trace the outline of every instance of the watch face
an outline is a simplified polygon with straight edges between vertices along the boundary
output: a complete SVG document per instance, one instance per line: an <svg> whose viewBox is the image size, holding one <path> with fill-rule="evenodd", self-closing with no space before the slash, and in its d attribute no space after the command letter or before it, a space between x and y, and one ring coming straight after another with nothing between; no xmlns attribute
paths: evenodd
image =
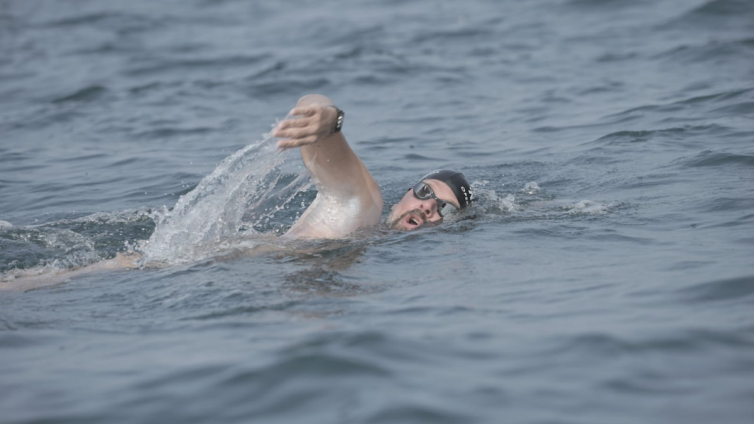
<svg viewBox="0 0 754 424"><path fill-rule="evenodd" d="M344 118L344 113L341 109L337 109L337 116L335 126L332 133L340 131L342 127Z"/></svg>

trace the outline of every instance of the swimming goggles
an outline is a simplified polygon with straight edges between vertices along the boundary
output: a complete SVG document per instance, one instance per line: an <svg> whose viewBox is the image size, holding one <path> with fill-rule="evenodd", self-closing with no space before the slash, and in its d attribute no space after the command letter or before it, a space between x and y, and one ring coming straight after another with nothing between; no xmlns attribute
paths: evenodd
<svg viewBox="0 0 754 424"><path fill-rule="evenodd" d="M460 210L454 205L447 201L437 198L431 187L427 184L420 181L413 188L413 194L417 199L422 200L434 199L437 204L437 211L440 217L445 217L456 213Z"/></svg>

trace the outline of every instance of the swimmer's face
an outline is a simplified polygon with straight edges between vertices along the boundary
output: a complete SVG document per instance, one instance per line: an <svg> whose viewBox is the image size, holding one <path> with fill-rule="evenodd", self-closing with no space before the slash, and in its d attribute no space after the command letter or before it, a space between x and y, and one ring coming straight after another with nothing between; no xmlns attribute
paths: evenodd
<svg viewBox="0 0 754 424"><path fill-rule="evenodd" d="M401 200L393 206L386 220L387 224L393 228L399 230L409 231L417 228L426 223L439 223L443 219L438 212L438 204L434 199L430 198L425 200L419 199L415 196L412 188L406 192ZM430 186L436 197L446 202L453 204L456 208L460 208L459 204L453 192L447 184L438 180L429 179L422 181Z"/></svg>

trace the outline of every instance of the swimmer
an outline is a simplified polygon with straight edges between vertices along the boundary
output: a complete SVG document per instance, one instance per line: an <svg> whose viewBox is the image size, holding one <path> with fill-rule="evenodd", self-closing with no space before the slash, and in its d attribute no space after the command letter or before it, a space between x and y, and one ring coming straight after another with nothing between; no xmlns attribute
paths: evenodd
<svg viewBox="0 0 754 424"><path fill-rule="evenodd" d="M378 224L381 219L383 204L382 195L379 187L362 162L350 147L341 131L344 114L325 96L313 94L302 97L289 115L293 117L280 122L272 134L280 139L277 146L283 150L298 147L304 162L318 190L317 198L283 237L296 238L342 238L360 228ZM473 192L462 173L446 170L435 170L424 176L413 187L409 189L398 203L392 206L385 223L393 229L407 231L414 230L424 225L436 224L468 207L473 200Z"/></svg>
<svg viewBox="0 0 754 424"><path fill-rule="evenodd" d="M363 163L350 147L341 131L344 114L327 97L320 95L308 95L301 98L290 114L291 118L280 122L272 134L279 138L278 147L282 149L299 148L303 160L318 190L315 200L282 237L290 239L335 239L345 237L359 229L380 224L383 208L383 198L379 187ZM446 170L435 170L426 175L405 193L399 202L392 206L385 222L390 228L405 231L414 230L423 226L437 225L447 218L470 206L474 198L470 187L462 173ZM11 284L0 284L0 290L23 290L57 283L84 274L107 270L138 268L143 255L135 252L124 254L119 252L114 258L77 269L56 271L39 276L32 272L17 279ZM268 250L262 246L257 253Z"/></svg>

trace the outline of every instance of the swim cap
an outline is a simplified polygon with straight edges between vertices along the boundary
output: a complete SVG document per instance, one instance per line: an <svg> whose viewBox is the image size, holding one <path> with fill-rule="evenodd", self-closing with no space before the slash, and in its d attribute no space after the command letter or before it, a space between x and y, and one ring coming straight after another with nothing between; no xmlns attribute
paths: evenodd
<svg viewBox="0 0 754 424"><path fill-rule="evenodd" d="M448 185L454 193L459 204L462 209L470 205L470 204L473 199L473 194L469 184L462 173L449 170L435 170L424 176L421 180L425 180L432 179L441 181Z"/></svg>

